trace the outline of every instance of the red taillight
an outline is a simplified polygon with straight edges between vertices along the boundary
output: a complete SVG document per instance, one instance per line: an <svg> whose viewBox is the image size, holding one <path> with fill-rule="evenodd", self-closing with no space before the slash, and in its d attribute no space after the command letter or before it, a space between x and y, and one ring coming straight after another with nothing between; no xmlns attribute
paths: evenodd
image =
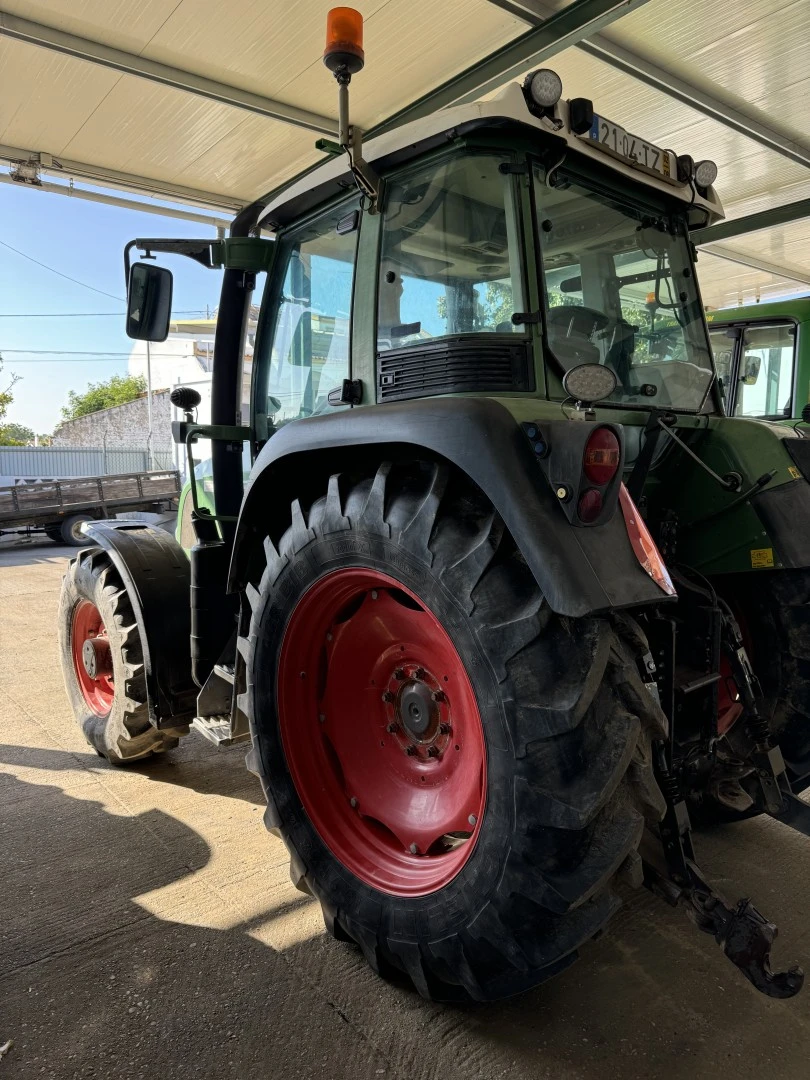
<svg viewBox="0 0 810 1080"><path fill-rule="evenodd" d="M628 537L637 560L646 573L652 578L667 595L676 596L676 591L667 568L647 527L640 515L625 485L620 484L619 503L625 522Z"/></svg>
<svg viewBox="0 0 810 1080"><path fill-rule="evenodd" d="M586 476L592 483L604 486L612 480L620 465L621 454L619 442L616 436L609 428L600 427L592 432L585 446L583 457L583 470Z"/></svg>
<svg viewBox="0 0 810 1080"><path fill-rule="evenodd" d="M580 497L577 508L577 512L580 520L586 523L592 523L598 518L602 511L603 507L603 498L601 493L595 488L589 488Z"/></svg>

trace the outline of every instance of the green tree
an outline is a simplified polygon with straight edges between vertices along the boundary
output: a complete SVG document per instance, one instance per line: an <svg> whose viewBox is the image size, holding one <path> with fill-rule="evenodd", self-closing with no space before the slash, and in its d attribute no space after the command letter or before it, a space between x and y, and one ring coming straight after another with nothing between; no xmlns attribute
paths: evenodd
<svg viewBox="0 0 810 1080"><path fill-rule="evenodd" d="M11 391L16 382L20 380L21 377L17 375L11 375L8 379L5 386L0 389L0 424L4 419L8 409L13 401L13 395ZM0 374L3 369L2 356L0 356Z"/></svg>
<svg viewBox="0 0 810 1080"><path fill-rule="evenodd" d="M33 442L35 438L35 434L33 430L23 425L15 423L8 423L4 424L0 424L0 445L23 446Z"/></svg>
<svg viewBox="0 0 810 1080"><path fill-rule="evenodd" d="M143 376L125 376L115 375L105 382L89 384L84 393L68 392L68 405L61 408L63 420L72 420L78 417L134 400L146 391L146 383Z"/></svg>

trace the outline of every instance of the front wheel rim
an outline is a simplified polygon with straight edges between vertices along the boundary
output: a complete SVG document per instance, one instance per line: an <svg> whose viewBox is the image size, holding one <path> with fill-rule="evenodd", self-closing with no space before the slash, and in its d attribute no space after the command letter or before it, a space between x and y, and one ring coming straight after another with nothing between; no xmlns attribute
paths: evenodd
<svg viewBox="0 0 810 1080"><path fill-rule="evenodd" d="M282 742L293 783L310 820L333 855L356 876L380 891L399 896L425 895L446 886L472 855L481 827L486 791L486 757L483 730L475 695L462 660L446 631L424 602L394 579L373 569L349 568L332 572L310 587L292 611L282 645L276 686Z"/></svg>
<svg viewBox="0 0 810 1080"><path fill-rule="evenodd" d="M71 650L74 670L81 694L90 710L99 717L106 717L112 709L115 692L111 655L107 631L98 608L91 601L81 600L74 610L71 629Z"/></svg>

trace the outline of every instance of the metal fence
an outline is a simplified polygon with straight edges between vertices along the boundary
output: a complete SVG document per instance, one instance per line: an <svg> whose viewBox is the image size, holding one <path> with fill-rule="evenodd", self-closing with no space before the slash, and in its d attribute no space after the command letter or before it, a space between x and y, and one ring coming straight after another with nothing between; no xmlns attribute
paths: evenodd
<svg viewBox="0 0 810 1080"><path fill-rule="evenodd" d="M0 486L41 479L58 479L70 477L110 475L145 471L151 468L156 470L175 469L173 450L169 449L153 451L151 466L148 449L139 447L115 448L0 447Z"/></svg>

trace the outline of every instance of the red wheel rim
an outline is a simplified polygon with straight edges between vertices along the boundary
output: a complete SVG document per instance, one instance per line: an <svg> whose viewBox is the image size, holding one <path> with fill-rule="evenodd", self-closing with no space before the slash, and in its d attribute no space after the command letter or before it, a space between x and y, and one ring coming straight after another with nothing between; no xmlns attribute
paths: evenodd
<svg viewBox="0 0 810 1080"><path fill-rule="evenodd" d="M107 632L98 609L92 602L83 599L75 608L72 621L71 646L74 669L79 687L86 703L93 713L101 717L106 716L111 710L115 693L111 656Z"/></svg>
<svg viewBox="0 0 810 1080"><path fill-rule="evenodd" d="M327 848L356 876L381 891L400 896L426 895L443 887L456 876L473 851L484 810L486 779L484 734L475 696L460 656L438 620L415 595L390 576L368 569L343 569L327 575L309 588L292 613L281 650L277 688L281 735L288 766L302 804Z"/></svg>

